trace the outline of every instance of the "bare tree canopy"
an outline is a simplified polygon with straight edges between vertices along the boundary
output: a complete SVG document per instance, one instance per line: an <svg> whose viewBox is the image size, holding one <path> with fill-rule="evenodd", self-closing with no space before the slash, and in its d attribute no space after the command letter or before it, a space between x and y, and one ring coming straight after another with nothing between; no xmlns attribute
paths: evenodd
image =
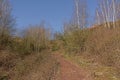
<svg viewBox="0 0 120 80"><path fill-rule="evenodd" d="M28 48L32 48L31 47L35 50L34 51L38 52L42 49L40 48L46 48L48 46L48 42L49 42L51 36L50 31L49 29L46 29L44 24L39 25L29 26L29 28L25 30L24 35L25 43Z"/></svg>
<svg viewBox="0 0 120 80"><path fill-rule="evenodd" d="M82 29L83 28L87 27L88 21L88 14L87 10L88 12L87 7L87 0L74 0L75 2L75 10L72 22L73 22L73 25L74 23L77 27Z"/></svg>
<svg viewBox="0 0 120 80"><path fill-rule="evenodd" d="M11 12L11 8L9 0L0 0L0 35L11 35L13 33L14 27L13 27L15 23L15 21L13 17L12 16Z"/></svg>
<svg viewBox="0 0 120 80"><path fill-rule="evenodd" d="M110 27L110 23L108 22L112 22L113 24L112 28L113 27L115 27L116 26L115 21L119 20L120 18L120 13L119 15L120 11L120 1L118 0L98 0L98 6L96 10L96 17L95 15L96 24L100 24L105 23L105 27L111 28Z"/></svg>

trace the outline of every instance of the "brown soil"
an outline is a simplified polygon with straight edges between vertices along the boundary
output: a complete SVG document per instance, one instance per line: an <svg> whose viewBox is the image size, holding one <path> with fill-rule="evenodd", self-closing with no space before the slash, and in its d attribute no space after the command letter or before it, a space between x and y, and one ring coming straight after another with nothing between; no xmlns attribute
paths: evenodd
<svg viewBox="0 0 120 80"><path fill-rule="evenodd" d="M55 54L55 56L59 63L60 63L59 72L56 80L93 80L88 71L85 70L81 68L75 64L66 59L58 54Z"/></svg>

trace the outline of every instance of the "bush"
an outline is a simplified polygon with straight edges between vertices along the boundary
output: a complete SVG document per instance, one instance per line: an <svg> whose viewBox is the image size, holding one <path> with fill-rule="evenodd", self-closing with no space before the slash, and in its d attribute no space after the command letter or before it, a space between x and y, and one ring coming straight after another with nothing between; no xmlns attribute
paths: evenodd
<svg viewBox="0 0 120 80"><path fill-rule="evenodd" d="M85 43L87 39L89 34L90 34L89 30L77 30L64 34L65 36L64 37L65 47L68 52L69 52L78 53L76 54L81 53L85 51Z"/></svg>

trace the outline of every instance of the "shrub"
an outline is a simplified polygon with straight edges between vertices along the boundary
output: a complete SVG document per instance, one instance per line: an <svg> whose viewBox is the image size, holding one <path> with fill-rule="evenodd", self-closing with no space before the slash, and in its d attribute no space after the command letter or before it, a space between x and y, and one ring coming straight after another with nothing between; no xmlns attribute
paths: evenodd
<svg viewBox="0 0 120 80"><path fill-rule="evenodd" d="M65 36L64 37L65 47L67 50L67 51L75 53L79 54L77 53L81 53L85 51L85 43L87 39L89 34L90 34L89 30L77 30L64 34Z"/></svg>

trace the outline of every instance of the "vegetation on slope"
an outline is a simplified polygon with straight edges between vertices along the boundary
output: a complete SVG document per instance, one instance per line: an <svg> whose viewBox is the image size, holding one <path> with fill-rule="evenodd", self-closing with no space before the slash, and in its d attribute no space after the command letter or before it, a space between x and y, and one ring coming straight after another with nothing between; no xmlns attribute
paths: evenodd
<svg viewBox="0 0 120 80"><path fill-rule="evenodd" d="M49 49L50 35L51 37L49 29L46 29L44 25L44 24L37 25L31 26L28 27L30 28L25 29L20 36L15 36L14 20L12 15L11 14L11 8L9 2L9 0L0 0L0 80L30 80L30 79L25 77L28 76L32 74L34 72L39 71L39 76L40 80L51 80L54 75L55 72L58 66L58 64L56 60L50 55L51 53ZM33 79L31 77L31 80L35 80Z"/></svg>
<svg viewBox="0 0 120 80"><path fill-rule="evenodd" d="M44 24L37 25L33 25L23 31L21 37L12 35L15 33L13 16L11 14L11 9L9 5L8 6L9 2L8 0L0 0L0 80L5 80L3 79L12 80L24 80L30 79L25 75L29 76L35 74L31 72L34 72L41 77L39 77L39 79L44 80L52 80L52 78L54 71L58 65L57 61L51 55L51 54L50 50L54 51L57 50L61 51L66 56L67 54L67 58L72 59L72 61L78 64L84 68L90 70L92 76L97 80L119 80L120 78L120 27L119 16L118 11L119 7L117 3L113 3L117 5L118 6L113 6L110 1L109 7L110 5L112 10L107 10L109 6L105 6L105 4L108 3L103 0L100 1L103 3L100 3L99 9L95 10L97 11L97 21L96 25L92 28L86 28L87 22L87 9L86 4L85 2L83 6L80 7L83 9L85 5L85 10L83 10L83 12L78 15L79 11L79 6L76 6L77 10L76 9L77 14L76 18L75 16L75 21L73 21L73 24L68 24L65 28L63 32L59 34L55 34L54 38L55 39L51 38L51 34L50 30L46 28ZM117 14L113 14L112 11L113 11L113 7L116 7L115 10ZM79 20L79 15L83 18L80 18L81 22L77 21L76 20ZM106 17L106 13L111 13L111 15L107 16ZM116 15L118 18L114 19ZM105 7L104 10L101 6Z"/></svg>
<svg viewBox="0 0 120 80"><path fill-rule="evenodd" d="M59 40L62 45L62 50L64 54L68 56L66 57L71 59L76 63L81 65L79 66L83 66L86 67L90 70L91 70L92 75L99 77L99 78L100 79L109 80L115 80L114 78L116 78L116 80L119 80L120 78L119 76L120 72L119 73L120 65L120 30L119 26L116 26L116 28L112 28L110 29L106 28L101 25L93 28L84 29L82 30L72 31L68 33L65 33L59 36L63 38L58 38L56 39L58 42ZM100 72L100 76L99 76L99 72ZM102 76L101 75L104 75L104 77ZM96 78L96 80L98 79L98 78ZM112 76L113 78L111 78ZM59 45L59 42L58 43Z"/></svg>

